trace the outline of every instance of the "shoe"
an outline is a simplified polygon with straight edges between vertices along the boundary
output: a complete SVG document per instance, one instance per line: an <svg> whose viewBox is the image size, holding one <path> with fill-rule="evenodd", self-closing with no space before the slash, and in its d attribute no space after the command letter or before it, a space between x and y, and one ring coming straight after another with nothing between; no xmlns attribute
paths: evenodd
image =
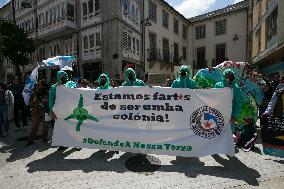
<svg viewBox="0 0 284 189"><path fill-rule="evenodd" d="M105 153L107 150L99 150L99 152Z"/></svg>
<svg viewBox="0 0 284 189"><path fill-rule="evenodd" d="M119 154L119 151L112 151L116 154Z"/></svg>
<svg viewBox="0 0 284 189"><path fill-rule="evenodd" d="M59 151L64 151L69 147L65 147L61 146L56 150Z"/></svg>
<svg viewBox="0 0 284 189"><path fill-rule="evenodd" d="M30 141L25 145L27 147L33 145L35 143Z"/></svg>
<svg viewBox="0 0 284 189"><path fill-rule="evenodd" d="M80 148L73 148L77 151L80 151L82 149Z"/></svg>

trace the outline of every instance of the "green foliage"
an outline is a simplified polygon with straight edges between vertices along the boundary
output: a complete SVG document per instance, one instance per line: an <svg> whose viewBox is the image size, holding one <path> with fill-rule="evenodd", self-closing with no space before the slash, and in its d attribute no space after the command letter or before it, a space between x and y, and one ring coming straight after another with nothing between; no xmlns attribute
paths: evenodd
<svg viewBox="0 0 284 189"><path fill-rule="evenodd" d="M33 40L28 38L27 34L22 29L18 28L18 26L14 24L6 22L1 22L0 25L0 54L8 58L12 61L14 65L26 65L28 62L27 54L33 52L35 49L33 44Z"/></svg>

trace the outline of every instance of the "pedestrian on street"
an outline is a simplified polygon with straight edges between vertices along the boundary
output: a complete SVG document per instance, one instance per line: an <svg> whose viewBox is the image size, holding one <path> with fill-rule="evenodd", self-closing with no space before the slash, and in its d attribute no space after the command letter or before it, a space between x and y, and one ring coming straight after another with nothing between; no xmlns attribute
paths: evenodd
<svg viewBox="0 0 284 189"><path fill-rule="evenodd" d="M17 132L20 128L20 121L19 123L20 118L20 114L21 114L21 118L22 124L24 131L27 124L27 108L24 102L24 99L22 95L22 92L25 86L20 83L18 78L15 78L12 82L8 89L13 93L14 99L14 121L17 129L16 130Z"/></svg>
<svg viewBox="0 0 284 189"><path fill-rule="evenodd" d="M30 98L30 103L32 110L32 126L29 138L27 143L26 146L29 146L33 144L38 130L40 124L43 123L43 133L42 131L43 138L43 142L47 142L48 140L48 123L45 119L45 113L48 108L48 94L46 90L47 86L44 80L40 80L36 85L33 93Z"/></svg>
<svg viewBox="0 0 284 189"><path fill-rule="evenodd" d="M14 103L14 99L13 95L11 91L7 90L7 86L3 83L0 83L0 137L9 135L8 134L9 128L9 120L11 120L13 116ZM4 133L2 129L2 128L2 124L4 127Z"/></svg>

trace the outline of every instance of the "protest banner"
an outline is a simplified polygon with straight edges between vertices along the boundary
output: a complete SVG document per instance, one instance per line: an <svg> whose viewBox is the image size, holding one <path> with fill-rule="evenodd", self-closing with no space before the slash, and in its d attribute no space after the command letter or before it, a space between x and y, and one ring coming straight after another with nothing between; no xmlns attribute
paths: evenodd
<svg viewBox="0 0 284 189"><path fill-rule="evenodd" d="M263 118L261 121L261 134L264 154L269 155L280 157L284 158L284 120L283 118L271 117L266 117L268 118Z"/></svg>
<svg viewBox="0 0 284 189"><path fill-rule="evenodd" d="M232 103L232 90L228 88L220 89L190 90L192 89L179 89L156 87L122 87L106 90L78 89L73 89L62 87L57 87L56 102L54 109L58 119L56 120L53 135L52 146L59 146L113 150L128 152L148 154L155 154L190 157L198 157L215 154L221 154L234 155L234 150L232 134L229 123L231 117Z"/></svg>

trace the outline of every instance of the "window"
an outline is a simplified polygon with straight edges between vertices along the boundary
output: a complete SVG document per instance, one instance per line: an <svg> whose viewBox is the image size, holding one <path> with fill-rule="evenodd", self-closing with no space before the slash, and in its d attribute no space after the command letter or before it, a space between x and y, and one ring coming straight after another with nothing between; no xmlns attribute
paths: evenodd
<svg viewBox="0 0 284 189"><path fill-rule="evenodd" d="M135 8L133 4L132 3L131 10L131 17L133 21L135 18Z"/></svg>
<svg viewBox="0 0 284 189"><path fill-rule="evenodd" d="M83 12L83 16L86 16L87 14L87 4L85 2L82 4Z"/></svg>
<svg viewBox="0 0 284 189"><path fill-rule="evenodd" d="M73 21L74 21L74 8L75 8L73 4L67 3L67 19Z"/></svg>
<svg viewBox="0 0 284 189"><path fill-rule="evenodd" d="M169 44L169 40L164 38L163 38L162 42L163 44L163 60L168 62L170 59Z"/></svg>
<svg viewBox="0 0 284 189"><path fill-rule="evenodd" d="M137 38L136 41L136 46L137 54L139 54L140 48L139 40Z"/></svg>
<svg viewBox="0 0 284 189"><path fill-rule="evenodd" d="M130 51L131 47L131 36L128 35L128 48Z"/></svg>
<svg viewBox="0 0 284 189"><path fill-rule="evenodd" d="M59 44L56 44L57 54L58 56L60 53L60 49Z"/></svg>
<svg viewBox="0 0 284 189"><path fill-rule="evenodd" d="M183 25L183 38L186 39L187 39L187 26L185 25Z"/></svg>
<svg viewBox="0 0 284 189"><path fill-rule="evenodd" d="M174 43L174 63L178 64L179 62L179 45L176 43Z"/></svg>
<svg viewBox="0 0 284 189"><path fill-rule="evenodd" d="M201 39L205 38L205 24L203 25L195 26L195 33L196 39Z"/></svg>
<svg viewBox="0 0 284 189"><path fill-rule="evenodd" d="M100 32L96 32L96 47L100 47L101 45L101 37Z"/></svg>
<svg viewBox="0 0 284 189"><path fill-rule="evenodd" d="M132 48L134 51L135 53L135 47L136 49L135 44L135 39L136 38L132 37Z"/></svg>
<svg viewBox="0 0 284 189"><path fill-rule="evenodd" d="M89 40L90 48L94 48L94 44L95 46L94 41L94 34L90 34L89 36Z"/></svg>
<svg viewBox="0 0 284 189"><path fill-rule="evenodd" d="M173 20L174 26L173 24L174 29L173 27L174 33L178 34L179 32L179 22L175 17Z"/></svg>
<svg viewBox="0 0 284 189"><path fill-rule="evenodd" d="M226 34L226 19L221 20L215 21L215 34L218 35Z"/></svg>
<svg viewBox="0 0 284 189"><path fill-rule="evenodd" d="M84 49L88 49L88 37L86 36L84 36L83 41L83 45Z"/></svg>
<svg viewBox="0 0 284 189"><path fill-rule="evenodd" d="M182 52L183 50L183 59L186 60L186 53L187 55L186 51L186 47L183 47Z"/></svg>
<svg viewBox="0 0 284 189"><path fill-rule="evenodd" d="M267 19L266 22L266 29L267 27L266 34L266 41L270 41L273 37L277 35L277 23L278 13L278 9L276 8Z"/></svg>
<svg viewBox="0 0 284 189"><path fill-rule="evenodd" d="M126 30L124 27L122 36L123 44L123 48L127 48L128 46L128 35Z"/></svg>
<svg viewBox="0 0 284 189"><path fill-rule="evenodd" d="M139 8L136 8L136 12L135 17L136 15L136 21L139 21Z"/></svg>
<svg viewBox="0 0 284 189"><path fill-rule="evenodd" d="M217 44L216 47L216 65L219 64L225 61L226 59L226 47L225 43L221 44ZM215 65L211 65L214 66L215 66Z"/></svg>
<svg viewBox="0 0 284 189"><path fill-rule="evenodd" d="M89 0L88 3L89 10L89 14L92 14L93 12L93 0Z"/></svg>
<svg viewBox="0 0 284 189"><path fill-rule="evenodd" d="M148 12L149 10L149 16L148 14L149 19L150 19L155 22L156 22L157 12L157 8L156 4L151 1L149 1L149 7Z"/></svg>
<svg viewBox="0 0 284 189"><path fill-rule="evenodd" d="M162 12L162 23L163 27L167 28L168 30L169 22L169 15L164 9Z"/></svg>
<svg viewBox="0 0 284 189"><path fill-rule="evenodd" d="M156 41L156 34L152 33L149 33L149 48L150 48L149 50L150 60L156 60L157 56L156 55L156 46L157 48Z"/></svg>
<svg viewBox="0 0 284 189"><path fill-rule="evenodd" d="M99 12L100 10L100 4L99 0L95 0L95 12Z"/></svg>
<svg viewBox="0 0 284 189"><path fill-rule="evenodd" d="M197 61L195 66L197 67L195 68L204 68L206 67L205 52L205 47L200 47L196 49L196 55Z"/></svg>

